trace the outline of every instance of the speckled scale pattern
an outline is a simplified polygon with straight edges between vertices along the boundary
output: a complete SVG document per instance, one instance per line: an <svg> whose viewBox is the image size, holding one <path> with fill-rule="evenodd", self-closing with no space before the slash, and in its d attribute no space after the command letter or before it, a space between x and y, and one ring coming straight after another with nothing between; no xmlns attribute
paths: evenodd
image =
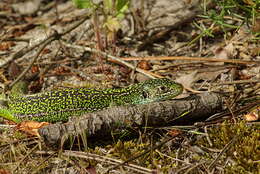
<svg viewBox="0 0 260 174"><path fill-rule="evenodd" d="M14 116L20 119L25 120L30 120L54 122L61 121L67 121L70 116L79 115L88 112L92 112L106 108L111 106L133 104L144 104L152 102L170 99L182 93L183 86L179 84L167 79L152 79L141 83L135 84L125 88L115 89L106 89L102 90L83 88L64 89L37 94L18 97L13 98L9 105L9 109Z"/></svg>

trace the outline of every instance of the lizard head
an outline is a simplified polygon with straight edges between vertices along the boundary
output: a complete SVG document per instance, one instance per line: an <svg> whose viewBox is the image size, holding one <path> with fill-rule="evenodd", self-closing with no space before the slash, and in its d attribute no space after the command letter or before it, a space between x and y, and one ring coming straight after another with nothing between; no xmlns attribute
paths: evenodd
<svg viewBox="0 0 260 174"><path fill-rule="evenodd" d="M161 78L163 79L153 79L143 82L136 85L139 85L138 90L138 99L136 99L136 104L144 104L152 102L161 101L171 99L177 96L182 93L183 89L183 87L181 84L177 83L165 78Z"/></svg>

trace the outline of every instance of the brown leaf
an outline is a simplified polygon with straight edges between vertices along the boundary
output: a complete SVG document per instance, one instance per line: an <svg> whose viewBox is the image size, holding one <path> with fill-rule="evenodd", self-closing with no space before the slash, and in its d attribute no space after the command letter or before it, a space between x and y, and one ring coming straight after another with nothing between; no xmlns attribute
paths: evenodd
<svg viewBox="0 0 260 174"><path fill-rule="evenodd" d="M91 166L86 169L87 170L89 174L97 174L96 169L93 167Z"/></svg>
<svg viewBox="0 0 260 174"><path fill-rule="evenodd" d="M41 55L43 55L51 52L51 50L47 48L45 48L41 53Z"/></svg>
<svg viewBox="0 0 260 174"><path fill-rule="evenodd" d="M0 44L0 51L5 51L10 50L11 47L15 45L15 43L13 42L3 42L1 43Z"/></svg>
<svg viewBox="0 0 260 174"><path fill-rule="evenodd" d="M11 172L4 169L0 169L0 174L11 174Z"/></svg>
<svg viewBox="0 0 260 174"><path fill-rule="evenodd" d="M17 130L24 132L30 135L36 136L40 135L38 133L38 129L47 125L49 125L49 123L47 122L41 122L33 121L29 120L31 121L24 121L18 124L16 127Z"/></svg>
<svg viewBox="0 0 260 174"><path fill-rule="evenodd" d="M219 74L225 73L229 71L228 69L223 69L225 70L214 71L210 71L206 72L198 73L197 78L198 76L198 79L206 81L213 81L219 76L221 75Z"/></svg>
<svg viewBox="0 0 260 174"><path fill-rule="evenodd" d="M168 131L168 134L172 136L173 137L174 137L182 133L182 131L175 129L170 129L172 130Z"/></svg>
<svg viewBox="0 0 260 174"><path fill-rule="evenodd" d="M260 47L255 47L257 48L253 48L251 51L251 55L254 56L259 56L260 54Z"/></svg>
<svg viewBox="0 0 260 174"><path fill-rule="evenodd" d="M250 79L255 75L250 75L246 73L238 72L238 79L242 80L246 80Z"/></svg>
<svg viewBox="0 0 260 174"><path fill-rule="evenodd" d="M39 66L34 65L33 67L32 65L31 72L34 73L39 72Z"/></svg>
<svg viewBox="0 0 260 174"><path fill-rule="evenodd" d="M234 45L231 43L230 43L224 47L219 47L215 50L214 54L215 52L215 57L218 58L225 59L229 59L233 57L234 57Z"/></svg>
<svg viewBox="0 0 260 174"><path fill-rule="evenodd" d="M12 7L14 10L14 11L23 15L31 15L35 13L36 13L40 6L41 0L31 0L33 1L28 1L15 4L12 5Z"/></svg>
<svg viewBox="0 0 260 174"><path fill-rule="evenodd" d="M55 74L59 75L63 74L70 73L70 70L64 67L58 66L60 67L56 67L54 70Z"/></svg>
<svg viewBox="0 0 260 174"><path fill-rule="evenodd" d="M197 71L194 71L188 74L184 75L183 75L175 80L176 82L180 83L186 87L191 87L194 82L198 80L197 75Z"/></svg>
<svg viewBox="0 0 260 174"><path fill-rule="evenodd" d="M260 19L256 19L253 26L252 27L252 31L255 32L260 32Z"/></svg>
<svg viewBox="0 0 260 174"><path fill-rule="evenodd" d="M254 6L256 4L251 0L243 0L244 3L248 5Z"/></svg>
<svg viewBox="0 0 260 174"><path fill-rule="evenodd" d="M20 76L21 71L21 67L15 62L13 60L8 68L8 73L11 78L12 76L12 79L15 79L19 74Z"/></svg>
<svg viewBox="0 0 260 174"><path fill-rule="evenodd" d="M151 64L147 61L145 60L143 60L138 63L138 67L145 70L150 70L151 68Z"/></svg>
<svg viewBox="0 0 260 174"><path fill-rule="evenodd" d="M255 121L259 120L260 110L260 106L258 106L258 107L253 109L249 114L244 115L244 119L247 121L252 122L250 121Z"/></svg>

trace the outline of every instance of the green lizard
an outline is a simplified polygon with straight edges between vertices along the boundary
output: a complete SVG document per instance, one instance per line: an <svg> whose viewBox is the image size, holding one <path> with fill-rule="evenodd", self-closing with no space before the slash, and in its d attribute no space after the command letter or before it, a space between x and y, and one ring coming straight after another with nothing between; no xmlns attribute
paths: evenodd
<svg viewBox="0 0 260 174"><path fill-rule="evenodd" d="M181 84L176 83L170 80L163 78L165 79L154 79L135 84L125 88L113 89L103 89L103 90L84 88L75 88L52 91L31 95L21 96L23 95L10 96L10 100L8 103L8 108L4 109L0 109L0 117L19 123L24 120L30 120L52 122L67 121L70 116L81 115L87 112L92 112L113 106L132 104L143 104L170 99L182 93L183 88Z"/></svg>

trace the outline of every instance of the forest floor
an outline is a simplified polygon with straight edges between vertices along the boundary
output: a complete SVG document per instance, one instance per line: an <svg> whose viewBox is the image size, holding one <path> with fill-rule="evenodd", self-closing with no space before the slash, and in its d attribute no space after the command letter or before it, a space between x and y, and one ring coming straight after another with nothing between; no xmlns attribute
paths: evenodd
<svg viewBox="0 0 260 174"><path fill-rule="evenodd" d="M59 144L51 146L40 137L29 136L0 119L0 174L23 173L87 173L91 174L100 173L164 173L180 174L185 173L260 173L260 133L259 129L260 95L260 2L255 0L239 1L222 0L218 1L210 1L188 0L184 1L172 0L132 0L96 1L91 5L92 1L42 0L1 0L0 5L0 75L1 87L11 87L15 81L23 79L30 79L29 90L30 94L66 87L110 88L123 87L152 78L168 78L184 85L184 92L177 99L182 101L187 97L200 95L204 93L217 94L221 101L212 113L207 113L207 118L190 121L184 114L185 122L180 121L173 124L153 127L138 127L126 135L114 136L112 131L108 137L84 140L80 135L77 141L63 145ZM77 2L78 9L73 2Z"/></svg>

